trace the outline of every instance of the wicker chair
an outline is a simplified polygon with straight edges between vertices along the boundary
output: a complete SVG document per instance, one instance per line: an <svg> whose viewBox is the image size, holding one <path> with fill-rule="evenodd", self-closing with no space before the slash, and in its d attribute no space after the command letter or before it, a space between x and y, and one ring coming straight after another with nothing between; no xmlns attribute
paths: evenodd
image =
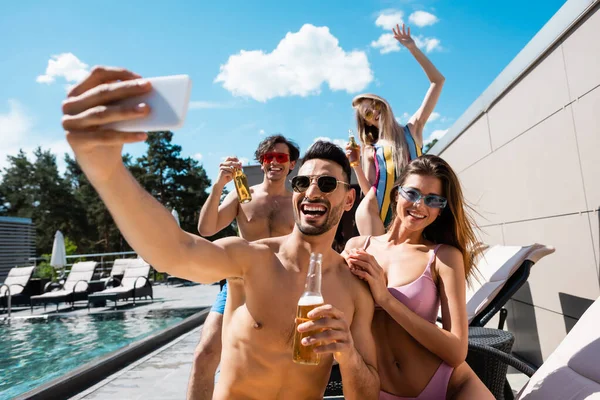
<svg viewBox="0 0 600 400"><path fill-rule="evenodd" d="M519 393L518 400L567 399L571 400L596 399L600 398L600 369L597 362L600 358L600 329L598 329L598 320L600 320L600 297L587 310L565 338L537 371L513 356L489 346L478 344L469 346L469 352L478 353L481 358L490 359L511 366L531 378Z"/></svg>

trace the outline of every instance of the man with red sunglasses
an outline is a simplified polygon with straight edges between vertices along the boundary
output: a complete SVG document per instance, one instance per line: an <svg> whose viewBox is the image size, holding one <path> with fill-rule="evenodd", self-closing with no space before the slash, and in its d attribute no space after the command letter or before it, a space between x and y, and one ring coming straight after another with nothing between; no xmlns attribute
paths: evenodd
<svg viewBox="0 0 600 400"><path fill-rule="evenodd" d="M240 236L249 241L286 235L292 231L294 224L292 201L292 192L288 191L285 186L286 178L293 169L299 157L299 149L296 144L281 135L274 135L266 138L259 144L254 157L261 165L264 175L262 183L251 187L252 200L245 204L239 204L235 190L231 191L219 206L224 186L233 179L233 170L243 167L237 157L229 157L220 164L219 174L210 194L201 211L198 226L199 233L206 237L214 235L236 220ZM245 300L228 292L228 285L241 285L240 279L229 279L223 286L204 324L201 338L194 355L194 360L188 388L188 399L211 400L213 395L214 378L220 359L222 345L221 340L222 331L228 321L224 317L243 304ZM234 293L239 293L243 290L235 290Z"/></svg>

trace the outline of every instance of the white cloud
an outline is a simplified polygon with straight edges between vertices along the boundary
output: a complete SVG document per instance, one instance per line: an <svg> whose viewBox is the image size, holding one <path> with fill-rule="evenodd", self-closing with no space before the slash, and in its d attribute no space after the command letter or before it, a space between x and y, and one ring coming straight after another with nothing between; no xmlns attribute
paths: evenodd
<svg viewBox="0 0 600 400"><path fill-rule="evenodd" d="M249 161L250 161L248 158L244 157L239 157L239 160L242 165L245 166L249 165Z"/></svg>
<svg viewBox="0 0 600 400"><path fill-rule="evenodd" d="M400 117L396 117L397 122L404 125L405 124L407 123L411 116L412 115L407 112L404 112Z"/></svg>
<svg viewBox="0 0 600 400"><path fill-rule="evenodd" d="M389 33L385 33L380 36L376 41L371 41L371 47L379 49L381 54L387 54L387 53L400 51L401 49L399 42L394 38L393 34Z"/></svg>
<svg viewBox="0 0 600 400"><path fill-rule="evenodd" d="M44 150L49 150L56 155L58 168L60 173L64 173L66 169L66 165L64 161L64 153L68 153L74 158L73 154L63 134L60 139L50 139L48 134L41 134L33 131L35 118L27 112L24 106L17 100L12 99L8 101L9 108L7 113L0 112L0 137L2 141L0 148L0 174L4 173L4 168L8 167L7 156L16 156L21 149L26 153L30 161L34 161L33 151L39 146ZM54 138L61 136L57 133Z"/></svg>
<svg viewBox="0 0 600 400"><path fill-rule="evenodd" d="M249 165L250 159L246 157L237 157L239 161L242 165L242 166L246 166ZM221 159L221 161L225 161L228 157L232 157L230 156L222 156Z"/></svg>
<svg viewBox="0 0 600 400"><path fill-rule="evenodd" d="M419 27L423 27L427 26L432 25L438 22L440 20L436 16L430 13L423 11L414 11L409 17L409 22Z"/></svg>
<svg viewBox="0 0 600 400"><path fill-rule="evenodd" d="M0 137L2 140L2 147L9 147L20 142L22 138L26 136L33 124L33 118L27 114L23 106L17 100L11 99L8 102L8 113L0 113Z"/></svg>
<svg viewBox="0 0 600 400"><path fill-rule="evenodd" d="M193 158L199 161L201 161L203 159L203 155L201 153L197 153L193 155Z"/></svg>
<svg viewBox="0 0 600 400"><path fill-rule="evenodd" d="M436 130L431 133L428 138L424 140L423 144L424 146L430 143L434 140L436 139L439 140L448 132L448 129L444 129L446 130Z"/></svg>
<svg viewBox="0 0 600 400"><path fill-rule="evenodd" d="M433 122L439 119L440 118L440 114L436 112L432 112L430 116L429 117L427 122Z"/></svg>
<svg viewBox="0 0 600 400"><path fill-rule="evenodd" d="M347 141L347 139L332 139L328 137L317 137L313 139L313 143L317 142L318 141L324 141L331 142L343 148L345 148Z"/></svg>
<svg viewBox="0 0 600 400"><path fill-rule="evenodd" d="M220 109L231 108L235 107L233 103L226 103L206 101L191 101L189 104L189 108L192 109Z"/></svg>
<svg viewBox="0 0 600 400"><path fill-rule="evenodd" d="M375 24L383 29L390 30L394 28L398 25L402 26L403 22L403 12L398 10L389 10L381 12L377 19L376 18Z"/></svg>
<svg viewBox="0 0 600 400"><path fill-rule="evenodd" d="M423 36L422 34L418 36L414 37L415 42L418 47L422 49L427 53L429 53L435 50L440 51L442 50L441 43L439 39L433 37L429 38Z"/></svg>
<svg viewBox="0 0 600 400"><path fill-rule="evenodd" d="M351 94L363 90L373 79L373 73L370 68L367 56L364 51L344 51L339 45L338 39L331 34L328 27L316 27L310 24L306 24L296 33L288 32L273 51L269 53L259 50L242 50L237 54L231 55L226 64L222 65L215 81L222 83L223 87L236 96L247 96L259 101L264 102L272 98L296 95L303 97L320 93L322 85L326 83L332 91L343 90Z"/></svg>
<svg viewBox="0 0 600 400"><path fill-rule="evenodd" d="M265 130L261 129L259 131L259 135L265 135Z"/></svg>
<svg viewBox="0 0 600 400"><path fill-rule="evenodd" d="M76 83L84 79L89 72L89 66L81 61L72 53L64 53L51 56L44 75L40 75L35 79L39 83L49 84L55 82L56 78L60 77L64 78L67 82Z"/></svg>

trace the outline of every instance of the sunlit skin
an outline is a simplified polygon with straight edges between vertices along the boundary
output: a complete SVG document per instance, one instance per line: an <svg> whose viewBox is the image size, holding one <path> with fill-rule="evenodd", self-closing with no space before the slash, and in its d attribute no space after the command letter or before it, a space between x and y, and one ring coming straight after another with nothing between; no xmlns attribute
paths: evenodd
<svg viewBox="0 0 600 400"><path fill-rule="evenodd" d="M401 194L396 193L396 216L389 231L384 235L372 237L366 251L364 247L367 237L357 237L348 241L344 255L353 274L368 283L375 302L381 307L375 312L372 329L377 344L378 364L382 390L398 396L411 398L419 396L443 362L453 368L447 388L447 399L493 399L492 395L465 362L468 338L465 291L466 285L462 253L455 247L448 245L441 246L431 267L431 276L439 292L442 314L442 324L441 328L412 311L389 292L390 287L403 287L416 281L423 275L436 244L423 237L423 231L437 220L441 214L451 210L427 206L422 198L415 202L406 200ZM432 176L413 174L407 176L400 186L418 190L423 196L432 195L444 196L442 181Z"/></svg>

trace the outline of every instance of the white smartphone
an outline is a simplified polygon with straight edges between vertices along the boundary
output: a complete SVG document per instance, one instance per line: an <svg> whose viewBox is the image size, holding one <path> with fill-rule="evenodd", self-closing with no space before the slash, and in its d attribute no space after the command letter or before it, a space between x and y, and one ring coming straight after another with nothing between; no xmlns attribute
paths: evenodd
<svg viewBox="0 0 600 400"><path fill-rule="evenodd" d="M135 106L137 104L144 102L150 107L150 113L147 117L134 120L117 122L108 125L111 129L130 132L143 131L147 132L151 131L172 130L180 128L184 123L188 108L191 91L191 80L188 75L174 75L142 79L149 80L153 88L149 93L119 102L118 104Z"/></svg>

